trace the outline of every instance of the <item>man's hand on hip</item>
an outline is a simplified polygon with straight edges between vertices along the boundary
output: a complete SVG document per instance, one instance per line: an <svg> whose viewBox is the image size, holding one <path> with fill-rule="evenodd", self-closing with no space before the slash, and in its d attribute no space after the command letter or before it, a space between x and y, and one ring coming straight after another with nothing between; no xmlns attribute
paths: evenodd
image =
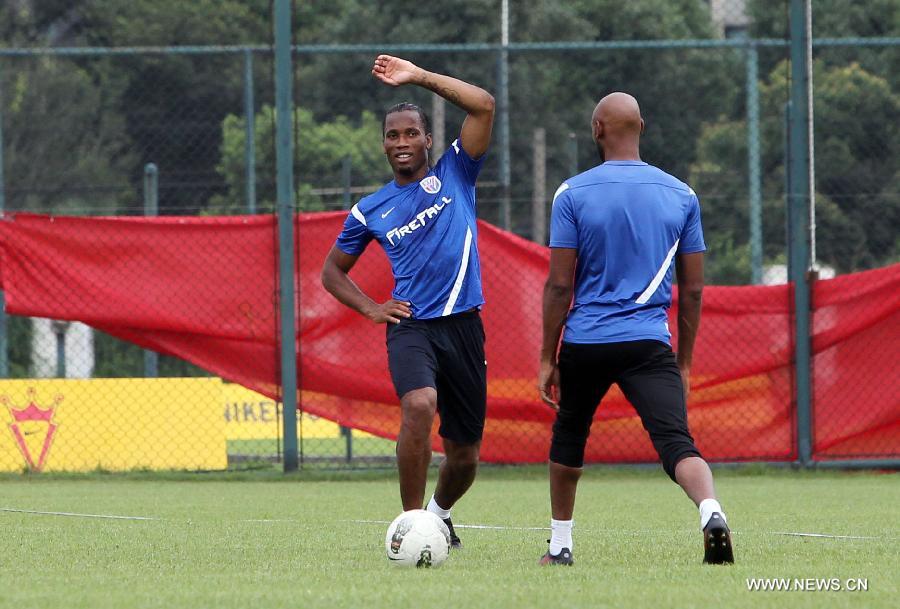
<svg viewBox="0 0 900 609"><path fill-rule="evenodd" d="M394 299L390 299L384 303L373 307L365 312L367 317L376 323L391 323L398 324L402 319L411 318L410 302L400 301Z"/></svg>

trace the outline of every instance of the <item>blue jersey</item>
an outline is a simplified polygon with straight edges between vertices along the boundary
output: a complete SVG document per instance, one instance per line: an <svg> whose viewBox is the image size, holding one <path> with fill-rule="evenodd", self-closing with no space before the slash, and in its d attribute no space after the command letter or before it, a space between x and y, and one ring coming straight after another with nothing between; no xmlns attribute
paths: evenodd
<svg viewBox="0 0 900 609"><path fill-rule="evenodd" d="M608 161L563 183L556 193L552 207L550 247L577 249L574 303L566 321L564 341L575 343L605 343L651 339L671 343L666 311L670 306L674 255L705 251L698 198L690 187L659 169L639 161Z"/></svg>
<svg viewBox="0 0 900 609"><path fill-rule="evenodd" d="M419 319L437 318L479 307L484 303L477 245L475 182L484 158L473 160L456 140L421 181L399 186L394 180L373 194L363 198L353 207L336 242L337 247L349 255L359 256L373 237L382 245L390 261L395 279L393 298L410 302L413 316Z"/></svg>

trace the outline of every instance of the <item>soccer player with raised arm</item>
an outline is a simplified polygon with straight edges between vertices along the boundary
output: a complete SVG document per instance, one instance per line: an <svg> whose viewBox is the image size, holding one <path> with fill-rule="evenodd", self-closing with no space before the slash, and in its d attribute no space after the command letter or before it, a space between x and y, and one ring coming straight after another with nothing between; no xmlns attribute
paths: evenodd
<svg viewBox="0 0 900 609"><path fill-rule="evenodd" d="M689 186L639 158L639 140L645 126L636 99L624 93L613 93L601 99L592 116L592 134L604 163L565 181L555 193L551 216L550 269L543 296L543 340L538 384L541 398L557 412L550 451L551 545L540 561L544 565L573 565L572 524L577 484L582 472L585 447L595 411L612 383L616 383L636 410L668 474L698 506L705 547L704 563L733 563L730 535L723 510L716 498L712 474L689 434L686 409L693 348L700 320L704 246L698 198ZM678 282L678 356L671 351L667 312L670 307L673 260Z"/></svg>
<svg viewBox="0 0 900 609"><path fill-rule="evenodd" d="M437 411L445 458L441 464L436 488L426 508L442 518L450 530L452 547L462 547L450 521L450 510L475 481L486 410L486 367L483 327L479 312L484 303L477 246L475 183L490 141L494 112L494 98L485 90L452 77L425 70L404 59L379 54L372 69L373 77L390 86L413 84L435 92L467 112L459 136L433 167L429 158L433 140L427 115L416 106L405 102L388 109L383 121L383 147L395 179L354 205L335 244L326 258L321 275L324 287L341 302L377 323L386 323L389 369L401 405L402 419L396 447L403 510L422 509L431 455L430 431ZM379 304L364 294L347 275L372 239L377 240L387 254L396 280L391 300Z"/></svg>

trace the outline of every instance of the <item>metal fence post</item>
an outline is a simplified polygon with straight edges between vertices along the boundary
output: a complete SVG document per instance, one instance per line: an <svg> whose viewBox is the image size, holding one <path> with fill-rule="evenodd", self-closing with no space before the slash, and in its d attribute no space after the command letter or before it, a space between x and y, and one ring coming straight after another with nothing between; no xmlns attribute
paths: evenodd
<svg viewBox="0 0 900 609"><path fill-rule="evenodd" d="M66 337L67 331L71 322L59 320L51 320L51 328L55 336L56 348L56 376L63 379L67 377L66 346Z"/></svg>
<svg viewBox="0 0 900 609"><path fill-rule="evenodd" d="M431 159L440 159L445 149L446 127L446 103L443 97L435 93L432 96L432 127L433 143L431 151Z"/></svg>
<svg viewBox="0 0 900 609"><path fill-rule="evenodd" d="M257 210L256 197L256 183L255 118L254 85L253 60L253 52L247 48L244 52L244 106L245 128L245 171L247 210L247 214L255 214Z"/></svg>
<svg viewBox="0 0 900 609"><path fill-rule="evenodd" d="M762 231L761 178L758 78L758 50L756 44L749 40L746 55L746 86L748 163L750 234L751 279L752 284L762 284Z"/></svg>
<svg viewBox="0 0 900 609"><path fill-rule="evenodd" d="M158 167L153 163L147 163L144 169L143 194L144 200L144 215L148 217L158 216ZM144 376L147 378L155 378L159 376L158 367L158 354L150 350L144 350Z"/></svg>
<svg viewBox="0 0 900 609"><path fill-rule="evenodd" d="M284 472L298 470L297 421L297 400L298 372L297 368L294 271L294 195L293 182L292 75L291 36L292 16L290 0L275 0L274 13L276 109L276 131L277 199L279 254L279 288L281 348L280 352L284 434Z"/></svg>
<svg viewBox="0 0 900 609"><path fill-rule="evenodd" d="M574 176L579 173L578 169L579 165L578 158L578 143L577 136L574 132L570 132L568 136L569 170L569 176Z"/></svg>
<svg viewBox="0 0 900 609"><path fill-rule="evenodd" d="M532 205L532 240L541 245L545 245L547 241L546 182L546 131L544 127L534 128L533 139L533 182Z"/></svg>
<svg viewBox="0 0 900 609"><path fill-rule="evenodd" d="M345 426L340 426L340 433L345 439L345 458L347 463L351 463L353 459L353 429Z"/></svg>
<svg viewBox="0 0 900 609"><path fill-rule="evenodd" d="M499 102L498 106L499 122L498 126L500 143L500 180L501 186L500 217L500 226L505 230L511 230L511 195L510 191L511 183L509 117L509 79L508 75L509 65L509 57L508 48L509 42L508 11L508 0L502 0L501 13L501 49L498 56L498 86Z"/></svg>
<svg viewBox="0 0 900 609"><path fill-rule="evenodd" d="M8 336L7 327L7 316L5 312L5 293L0 289L0 378L9 378L9 372ZM0 214L5 213L5 193L3 148L4 148L3 132L2 128L3 118L2 72L0 72Z"/></svg>
<svg viewBox="0 0 900 609"><path fill-rule="evenodd" d="M789 184L789 270L789 280L793 283L795 324L795 376L797 419L798 460L803 466L812 464L811 368L812 364L810 339L811 322L809 270L810 264L809 230L810 226L809 205L811 195L809 181L810 162L809 153L809 105L807 45L810 34L807 28L806 3L810 0L790 0L790 52L791 66L789 150L791 161Z"/></svg>
<svg viewBox="0 0 900 609"><path fill-rule="evenodd" d="M342 160L341 172L343 189L342 208L346 210L350 209L352 205L352 194L351 190L352 186L352 160L350 156L345 156Z"/></svg>
<svg viewBox="0 0 900 609"><path fill-rule="evenodd" d="M158 167L153 163L145 164L144 173L143 195L144 199L144 215L148 217L158 216Z"/></svg>

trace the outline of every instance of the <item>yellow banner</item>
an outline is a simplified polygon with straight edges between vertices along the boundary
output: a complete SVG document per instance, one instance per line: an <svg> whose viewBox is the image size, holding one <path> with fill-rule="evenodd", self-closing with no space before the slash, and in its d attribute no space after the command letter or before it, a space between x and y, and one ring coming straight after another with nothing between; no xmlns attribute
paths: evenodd
<svg viewBox="0 0 900 609"><path fill-rule="evenodd" d="M218 378L186 378L178 379L0 380L0 471L69 471L151 469L225 469L227 465L225 423L222 418L223 384Z"/></svg>

